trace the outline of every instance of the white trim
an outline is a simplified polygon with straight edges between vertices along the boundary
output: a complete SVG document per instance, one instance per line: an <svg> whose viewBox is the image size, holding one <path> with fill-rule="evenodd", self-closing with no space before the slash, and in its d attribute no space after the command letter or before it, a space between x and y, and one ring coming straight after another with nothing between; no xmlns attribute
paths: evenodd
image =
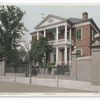
<svg viewBox="0 0 100 100"><path fill-rule="evenodd" d="M76 27L76 41L81 41L83 38L83 31L82 27ZM78 40L77 37L77 29L81 29L81 40Z"/></svg>
<svg viewBox="0 0 100 100"><path fill-rule="evenodd" d="M71 46L71 42L67 40L67 43L64 39L64 41L62 40L58 40L58 44L56 41L57 40L50 40L52 41L48 41L48 43L53 45L54 46L62 47L66 45L70 47Z"/></svg>
<svg viewBox="0 0 100 100"><path fill-rule="evenodd" d="M56 65L57 65L59 61L58 62L59 58L59 53L58 55L59 50L57 46L56 48Z"/></svg>
<svg viewBox="0 0 100 100"><path fill-rule="evenodd" d="M42 28L39 28L37 29L38 31L46 29L50 29L62 26L65 26L66 24L66 22L62 23L56 25L46 26Z"/></svg>
<svg viewBox="0 0 100 100"><path fill-rule="evenodd" d="M94 25L90 23L90 24L94 30L98 33L100 32L98 31L97 30L94 26Z"/></svg>
<svg viewBox="0 0 100 100"><path fill-rule="evenodd" d="M37 40L39 40L39 31L37 31Z"/></svg>
<svg viewBox="0 0 100 100"><path fill-rule="evenodd" d="M56 27L56 43L58 43L58 37L59 29L60 28Z"/></svg>
<svg viewBox="0 0 100 100"><path fill-rule="evenodd" d="M92 41L94 41L94 29L92 29L91 32L92 37Z"/></svg>
<svg viewBox="0 0 100 100"><path fill-rule="evenodd" d="M72 42L71 38L72 40L72 31L71 27L69 32L70 34L70 41Z"/></svg>
<svg viewBox="0 0 100 100"><path fill-rule="evenodd" d="M83 26L89 24L91 25L94 30L98 33L100 32L94 27L94 25L90 22L82 22L84 23L79 23L74 25L73 27L72 25L72 29L74 27L78 27Z"/></svg>
<svg viewBox="0 0 100 100"><path fill-rule="evenodd" d="M94 35L94 37L95 39L100 37L100 33L99 35L98 33Z"/></svg>
<svg viewBox="0 0 100 100"><path fill-rule="evenodd" d="M67 19L54 15L50 14L46 16L43 20L39 22L40 23L36 25L35 28L39 29L38 28L42 26L40 25L43 25L49 18L53 18L54 19L59 20L59 22L64 22L63 21L65 22ZM57 23L58 23L58 22L54 22ZM53 24L54 24L54 23L53 22Z"/></svg>
<svg viewBox="0 0 100 100"><path fill-rule="evenodd" d="M89 24L91 24L91 22L82 22L84 23L79 23L74 25L73 27L78 27L83 26Z"/></svg>
<svg viewBox="0 0 100 100"><path fill-rule="evenodd" d="M87 56L83 57L78 57L77 60L84 60L91 59L91 56Z"/></svg>
<svg viewBox="0 0 100 100"><path fill-rule="evenodd" d="M64 49L65 49L64 52L64 63L67 64L67 58L68 60L67 55L67 46L65 46Z"/></svg>
<svg viewBox="0 0 100 100"><path fill-rule="evenodd" d="M69 59L69 63L71 67L72 61L72 51L70 47L69 50L70 48L69 52L70 51L69 56L70 58Z"/></svg>
<svg viewBox="0 0 100 100"><path fill-rule="evenodd" d="M46 37L46 30L44 30L44 37Z"/></svg>
<svg viewBox="0 0 100 100"><path fill-rule="evenodd" d="M81 28L81 41L83 38L83 33L84 35L83 31L83 28Z"/></svg>
<svg viewBox="0 0 100 100"><path fill-rule="evenodd" d="M64 34L65 38L64 38L66 42L67 40L67 23L65 26L65 30Z"/></svg>

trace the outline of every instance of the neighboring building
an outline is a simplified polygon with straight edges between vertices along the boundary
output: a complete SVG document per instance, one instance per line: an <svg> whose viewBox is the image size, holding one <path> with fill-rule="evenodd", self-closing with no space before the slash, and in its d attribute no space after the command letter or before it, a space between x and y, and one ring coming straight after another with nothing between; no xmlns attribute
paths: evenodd
<svg viewBox="0 0 100 100"><path fill-rule="evenodd" d="M53 63L55 62L57 66L57 64L70 64L71 66L71 55L74 49L75 50L77 51L77 55L78 57L85 56L90 56L91 54L91 45L94 41L96 39L98 40L100 36L100 30L93 20L92 18L88 18L88 14L89 13L85 12L83 13L82 14L82 18L67 18L69 19L64 18L49 14L46 18L45 18L35 27L36 31L32 33L31 32L32 38L32 40L37 39L37 40L42 36L46 37L47 38L49 43L52 43L55 49L52 53L50 53L49 57L48 62Z"/></svg>

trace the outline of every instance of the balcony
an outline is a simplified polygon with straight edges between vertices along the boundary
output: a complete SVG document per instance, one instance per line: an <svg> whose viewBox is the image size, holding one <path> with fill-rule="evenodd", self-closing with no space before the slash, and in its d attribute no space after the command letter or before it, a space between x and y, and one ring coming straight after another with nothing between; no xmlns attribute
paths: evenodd
<svg viewBox="0 0 100 100"><path fill-rule="evenodd" d="M48 41L50 45L53 44L51 45L56 45L56 40L51 40L49 41Z"/></svg>
<svg viewBox="0 0 100 100"><path fill-rule="evenodd" d="M65 39L59 39L58 41L54 40L49 41L48 40L49 44L55 45L53 46L58 45L65 45L66 44L71 45L71 41L69 40L65 41Z"/></svg>

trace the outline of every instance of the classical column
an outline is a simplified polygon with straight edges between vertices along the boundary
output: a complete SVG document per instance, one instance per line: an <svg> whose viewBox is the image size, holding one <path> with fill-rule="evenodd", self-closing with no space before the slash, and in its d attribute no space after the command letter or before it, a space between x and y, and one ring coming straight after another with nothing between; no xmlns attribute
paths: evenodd
<svg viewBox="0 0 100 100"><path fill-rule="evenodd" d="M72 49L71 51L72 46L70 48L70 64L71 66L72 54ZM71 28L70 27L70 41L72 45L72 32Z"/></svg>
<svg viewBox="0 0 100 100"><path fill-rule="evenodd" d="M71 40L71 35L72 31L70 27L70 29L70 42Z"/></svg>
<svg viewBox="0 0 100 100"><path fill-rule="evenodd" d="M56 65L58 65L58 47L56 47Z"/></svg>
<svg viewBox="0 0 100 100"><path fill-rule="evenodd" d="M65 26L65 35L64 33L65 37L65 41L67 41L67 23Z"/></svg>
<svg viewBox="0 0 100 100"><path fill-rule="evenodd" d="M69 56L70 58L69 59L70 63L69 61L71 67L72 54L71 51L72 53L71 48L70 46L70 51Z"/></svg>
<svg viewBox="0 0 100 100"><path fill-rule="evenodd" d="M39 40L39 31L37 31L37 40Z"/></svg>
<svg viewBox="0 0 100 100"><path fill-rule="evenodd" d="M59 33L58 27L56 27L56 41L58 44L58 31Z"/></svg>
<svg viewBox="0 0 100 100"><path fill-rule="evenodd" d="M67 64L67 46L65 46L65 51L64 55L65 53L64 60L65 64Z"/></svg>
<svg viewBox="0 0 100 100"><path fill-rule="evenodd" d="M44 30L44 37L46 37L46 30Z"/></svg>

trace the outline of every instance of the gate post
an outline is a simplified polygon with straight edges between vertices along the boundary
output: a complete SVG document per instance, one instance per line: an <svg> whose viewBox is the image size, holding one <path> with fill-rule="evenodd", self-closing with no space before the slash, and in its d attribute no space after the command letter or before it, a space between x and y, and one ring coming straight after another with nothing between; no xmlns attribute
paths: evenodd
<svg viewBox="0 0 100 100"><path fill-rule="evenodd" d="M71 75L72 79L78 80L77 79L77 60L76 49L73 53L72 51L72 62L71 71Z"/></svg>

